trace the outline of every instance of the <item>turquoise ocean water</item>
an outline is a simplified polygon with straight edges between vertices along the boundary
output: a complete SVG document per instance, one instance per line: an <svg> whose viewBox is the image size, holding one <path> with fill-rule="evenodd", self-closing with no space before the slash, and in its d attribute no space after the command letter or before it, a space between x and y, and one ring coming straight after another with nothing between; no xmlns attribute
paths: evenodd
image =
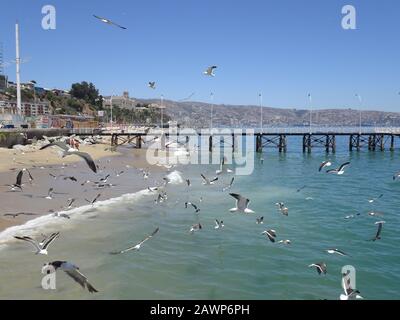
<svg viewBox="0 0 400 320"><path fill-rule="evenodd" d="M328 155L316 148L311 154L302 154L300 140L290 137L288 153L279 155L276 149L264 149L264 163L256 154L254 173L249 176L236 176L232 190L223 193L222 189L232 176L224 174L214 186L202 186L200 175L214 176L218 165L181 166L176 168L182 178L192 180L190 189L183 182L167 186L168 201L158 204L153 201L157 196L144 193L126 196L102 204L60 225L51 225L43 228L44 232L60 230L62 235L50 248L48 257L31 255L29 245L9 244L0 249L0 298L5 299L275 299L338 299L341 292L341 266L352 265L356 270L357 287L365 299L398 299L400 290L399 224L400 220L399 205L400 181L392 181L393 173L400 170L399 152L347 152L347 140L339 138L337 153ZM57 291L46 291L41 288L41 267L45 261L67 260L76 264L100 292L92 296L62 273L57 274ZM248 215L228 212L234 205L234 199L229 196L229 192L239 193L251 199L250 206L256 213ZM117 256L109 255L110 251L124 248L141 240L157 227L161 228L159 233L144 245L140 251ZM343 176L329 175L318 172L319 163L327 159L333 162L333 167L347 161L352 163ZM291 239L291 245L271 243L260 233L266 229L276 229L277 240ZM328 269L327 276L319 276L308 264L325 261ZM377 228L374 222L385 219L381 240L376 242L365 241L375 236ZM280 215L275 206L275 202L284 202L289 209L289 216ZM326 253L327 248L337 248L349 254L346 258ZM199 206L201 210L197 215L191 208L185 209L184 203L189 200ZM202 230L193 234L188 233L191 225L199 222L204 226ZM214 230L214 219L224 220L224 230ZM256 225L256 218L264 215L264 225ZM367 214L372 211L382 213L382 217L372 217ZM380 195L384 196L373 203L367 201ZM354 219L344 219L349 215L355 215Z"/></svg>

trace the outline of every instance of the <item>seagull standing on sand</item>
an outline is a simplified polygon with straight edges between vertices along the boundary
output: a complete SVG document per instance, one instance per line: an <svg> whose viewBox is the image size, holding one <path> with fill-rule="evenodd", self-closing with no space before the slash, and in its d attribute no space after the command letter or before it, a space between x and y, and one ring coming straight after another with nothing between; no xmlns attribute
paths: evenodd
<svg viewBox="0 0 400 320"><path fill-rule="evenodd" d="M100 20L100 21L109 25L113 25L122 29L126 30L127 28L120 25L108 19L104 18L94 15L93 15L96 19Z"/></svg>
<svg viewBox="0 0 400 320"><path fill-rule="evenodd" d="M47 255L48 253L47 249L52 242L59 237L59 232L55 233L54 233L45 240L40 243L30 237L26 236L21 237L17 236L14 236L14 238L19 240L26 241L32 244L36 250L35 254L37 255L38 254ZM42 245L40 244L43 243Z"/></svg>
<svg viewBox="0 0 400 320"><path fill-rule="evenodd" d="M84 159L87 164L92 171L96 173L97 169L95 164L92 158L88 153L77 151L76 149L69 147L63 142L56 141L56 142L51 143L44 146L39 149L41 150L45 149L49 147L56 146L62 149L63 150L62 155L63 159L66 156L72 155L76 155Z"/></svg>
<svg viewBox="0 0 400 320"><path fill-rule="evenodd" d="M319 168L319 172L321 172L322 169L326 167L329 167L333 164L329 161L325 161L321 163Z"/></svg>
<svg viewBox="0 0 400 320"><path fill-rule="evenodd" d="M315 267L319 275L324 274L328 273L327 272L327 267L326 263L322 262L318 263L314 263L308 266L311 267Z"/></svg>
<svg viewBox="0 0 400 320"><path fill-rule="evenodd" d="M83 289L87 288L87 290L91 293L98 292L88 281L87 277L80 272L78 267L71 263L66 261L53 261L55 262L50 262L44 265L42 269L42 273L44 273L44 274L49 272L48 267L51 266L57 271L59 269L63 271L75 281L82 286Z"/></svg>
<svg viewBox="0 0 400 320"><path fill-rule="evenodd" d="M231 193L229 194L236 199L236 207L229 210L231 212L237 212L237 211L246 213L247 214L254 213L254 211L248 208L248 203L249 205L250 200L246 198L239 194Z"/></svg>
<svg viewBox="0 0 400 320"><path fill-rule="evenodd" d="M109 253L113 255L123 254L130 251L136 251L140 250L141 246L147 241L153 237L157 232L158 234L159 228L156 228L151 234L137 244L133 246L132 246L120 251L113 252Z"/></svg>
<svg viewBox="0 0 400 320"><path fill-rule="evenodd" d="M214 70L218 67L214 65L215 66L211 66L207 68L207 69L203 74L207 76L210 76L215 77Z"/></svg>
<svg viewBox="0 0 400 320"><path fill-rule="evenodd" d="M350 162L345 162L347 163L344 163L338 168L330 170L327 170L326 173L333 174L342 175L344 174L344 170L349 164L350 166Z"/></svg>

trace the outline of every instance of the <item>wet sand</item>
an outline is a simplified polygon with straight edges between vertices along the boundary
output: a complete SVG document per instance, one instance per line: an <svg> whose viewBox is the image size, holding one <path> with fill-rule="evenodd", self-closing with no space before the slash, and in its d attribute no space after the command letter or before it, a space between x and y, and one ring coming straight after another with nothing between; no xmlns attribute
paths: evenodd
<svg viewBox="0 0 400 320"><path fill-rule="evenodd" d="M119 196L123 194L136 192L161 183L162 177L168 174L167 169L157 166L150 166L146 160L146 150L119 147L117 152L106 151L107 145L99 144L95 145L82 146L81 151L87 152L92 156L99 168L97 174L93 173L87 166L85 162L76 156L69 156L65 158L60 158L55 147L39 151L28 151L23 153L18 150L0 149L0 202L2 206L0 214L0 232L12 226L23 224L29 220L55 212L67 210L66 206L70 198L75 199L73 208L89 204L85 199L92 201L100 193L99 201ZM16 175L23 168L28 168L35 180L30 182L26 173L23 177L23 191L12 191L5 185L15 183ZM98 189L93 183L109 174L110 176L107 182L115 186ZM148 180L144 180L140 169L148 169L152 172ZM50 188L55 189L51 200L45 198ZM7 214L14 214L23 212L33 215L3 216ZM71 176L75 177L77 182L67 179ZM124 170L121 176L116 175ZM50 177L50 173L58 178ZM86 181L91 182L82 184Z"/></svg>

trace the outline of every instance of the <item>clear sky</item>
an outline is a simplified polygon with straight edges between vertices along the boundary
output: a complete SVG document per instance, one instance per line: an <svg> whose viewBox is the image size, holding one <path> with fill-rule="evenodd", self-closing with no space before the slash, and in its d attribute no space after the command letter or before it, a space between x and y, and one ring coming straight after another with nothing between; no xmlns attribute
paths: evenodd
<svg viewBox="0 0 400 320"><path fill-rule="evenodd" d="M290 107L303 108L309 105L307 94L311 91L315 108L348 107L359 108L360 104L354 94L362 95L362 108L400 112L400 1L396 0L158 0L115 0L111 1L89 0L0 0L0 39L3 43L6 62L15 58L14 23L19 19L21 31L21 57L31 59L22 66L22 81L36 80L39 86L69 89L72 82L92 81L104 95L118 94L127 89L133 97L158 98L162 94L168 99L180 100L194 92L193 100L210 101L210 92L214 92L214 102L230 104L258 104L258 93L262 92L264 105L276 107ZM342 7L347 4L355 6L357 13L357 30L345 30L341 28ZM57 22L56 30L42 30L42 6L47 4L55 5ZM92 14L106 17L128 28L124 30L104 24L93 18ZM208 65L218 65L215 79L201 74ZM10 66L5 69L11 80L15 80L15 66ZM158 88L154 91L147 87L148 81L156 81Z"/></svg>

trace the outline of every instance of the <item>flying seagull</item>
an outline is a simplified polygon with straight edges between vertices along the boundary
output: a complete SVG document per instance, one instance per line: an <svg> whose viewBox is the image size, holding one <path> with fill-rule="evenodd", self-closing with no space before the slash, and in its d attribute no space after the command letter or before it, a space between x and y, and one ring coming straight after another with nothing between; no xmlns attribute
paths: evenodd
<svg viewBox="0 0 400 320"><path fill-rule="evenodd" d="M201 175L201 176L203 180L203 185L213 185L218 179L218 177L216 177L211 180L210 180L207 178L202 174Z"/></svg>
<svg viewBox="0 0 400 320"><path fill-rule="evenodd" d="M159 228L156 228L152 233L136 245L132 246L120 251L113 252L109 253L113 255L123 254L130 251L135 251L140 250L141 246L147 241L155 235L159 230Z"/></svg>
<svg viewBox="0 0 400 320"><path fill-rule="evenodd" d="M187 179L185 180L188 187L192 186L191 185L191 183L189 179Z"/></svg>
<svg viewBox="0 0 400 320"><path fill-rule="evenodd" d="M192 225L189 231L189 233L193 234L193 233L202 229L202 225L200 223Z"/></svg>
<svg viewBox="0 0 400 320"><path fill-rule="evenodd" d="M393 175L393 180L397 180L396 179L400 178L400 172L398 172Z"/></svg>
<svg viewBox="0 0 400 320"><path fill-rule="evenodd" d="M344 174L344 170L346 166L350 165L350 162L345 162L347 163L344 163L338 168L330 170L328 170L325 172L332 174L342 175Z"/></svg>
<svg viewBox="0 0 400 320"><path fill-rule="evenodd" d="M101 195L102 194L99 194L91 201L87 199L84 199L93 206L96 201L98 200Z"/></svg>
<svg viewBox="0 0 400 320"><path fill-rule="evenodd" d="M70 180L74 182L77 182L77 179L73 176L69 176L62 178L65 180Z"/></svg>
<svg viewBox="0 0 400 320"><path fill-rule="evenodd" d="M152 89L156 89L155 83L156 84L153 80L153 82L148 82L148 87Z"/></svg>
<svg viewBox="0 0 400 320"><path fill-rule="evenodd" d="M22 170L23 172L27 172L29 176L29 181L32 182L34 180L33 177L30 172L27 168L23 168Z"/></svg>
<svg viewBox="0 0 400 320"><path fill-rule="evenodd" d="M341 256L347 256L347 254L340 250L336 249L327 249L326 252L330 254L337 254Z"/></svg>
<svg viewBox="0 0 400 320"><path fill-rule="evenodd" d="M270 241L274 243L275 241L276 235L276 231L271 229L272 230L266 230L261 233L262 235L266 235L269 239Z"/></svg>
<svg viewBox="0 0 400 320"><path fill-rule="evenodd" d="M35 213L29 213L21 212L19 213L9 213L2 215L5 216L9 216L15 218L21 215L29 216L38 215Z"/></svg>
<svg viewBox="0 0 400 320"><path fill-rule="evenodd" d="M385 221L379 221L374 223L376 224L374 225L378 225L378 229L376 234L375 237L370 240L370 241L374 241L379 240L381 239L381 235L380 237L382 231L383 223L384 225Z"/></svg>
<svg viewBox="0 0 400 320"><path fill-rule="evenodd" d="M311 267L315 267L319 275L323 274L321 273L326 274L327 272L327 265L323 262L319 262L321 263L314 263L308 266Z"/></svg>
<svg viewBox="0 0 400 320"><path fill-rule="evenodd" d="M66 261L53 261L55 262L50 262L44 265L42 269L42 273L44 273L49 272L48 267L51 266L57 271L59 269L63 271L75 281L82 286L83 289L87 288L90 293L98 292L88 281L87 277L80 272L78 267L71 263Z"/></svg>
<svg viewBox="0 0 400 320"><path fill-rule="evenodd" d="M231 169L227 168L225 164L226 160L226 157L223 157L220 164L220 169L216 171L216 174L219 175L225 173L232 173L233 171Z"/></svg>
<svg viewBox="0 0 400 320"><path fill-rule="evenodd" d="M68 198L67 208L70 209L72 208L72 206L76 199L72 198L70 198L69 200Z"/></svg>
<svg viewBox="0 0 400 320"><path fill-rule="evenodd" d="M263 223L264 217L263 216L259 218L256 218L256 224L263 224L264 222Z"/></svg>
<svg viewBox="0 0 400 320"><path fill-rule="evenodd" d="M231 212L236 212L238 211L243 212L247 214L252 213L254 213L254 211L248 208L248 203L249 205L250 200L240 195L241 194L230 193L230 195L236 199L236 207L229 210Z"/></svg>
<svg viewBox="0 0 400 320"><path fill-rule="evenodd" d="M14 238L19 240L26 241L32 244L36 250L35 254L37 255L38 254L47 255L48 253L47 249L52 242L59 237L59 232L55 233L54 233L43 242L43 245L41 245L35 240L30 237L26 236L21 237L17 236L14 236Z"/></svg>
<svg viewBox="0 0 400 320"><path fill-rule="evenodd" d="M213 228L217 229L221 229L224 228L224 224L223 221L220 221L216 219L215 222L215 227Z"/></svg>
<svg viewBox="0 0 400 320"><path fill-rule="evenodd" d="M235 178L233 176L230 182L227 186L224 187L222 191L224 192L230 189L231 189L232 185L233 185L234 181Z"/></svg>
<svg viewBox="0 0 400 320"><path fill-rule="evenodd" d="M384 195L382 194L381 193L378 197L368 200L369 203L373 203L377 200L382 198Z"/></svg>
<svg viewBox="0 0 400 320"><path fill-rule="evenodd" d="M285 207L284 203L280 202L275 204L277 205L275 206L278 206L278 210L282 213L282 215L288 216L288 209L289 208Z"/></svg>
<svg viewBox="0 0 400 320"><path fill-rule="evenodd" d="M23 170L21 170L17 175L15 184L9 185L7 186L11 187L11 190L14 191L18 189L21 191L22 191L22 182Z"/></svg>
<svg viewBox="0 0 400 320"><path fill-rule="evenodd" d="M63 142L56 141L56 142L51 143L44 146L39 149L41 150L45 149L49 147L56 146L62 149L63 150L62 157L63 157L71 155L76 155L84 159L87 164L92 171L96 173L97 169L95 164L92 158L88 153L76 151L75 149L69 147Z"/></svg>
<svg viewBox="0 0 400 320"><path fill-rule="evenodd" d="M342 277L342 287L345 293L340 295L340 300L351 300L362 299L364 298L360 295L360 291L355 289L351 287L351 281L347 274L343 274Z"/></svg>
<svg viewBox="0 0 400 320"><path fill-rule="evenodd" d="M291 241L289 240L281 240L277 243L281 244L290 245L291 243Z"/></svg>
<svg viewBox="0 0 400 320"><path fill-rule="evenodd" d="M210 76L215 77L214 70L218 67L214 65L215 66L211 66L207 68L207 69L203 74L207 76Z"/></svg>
<svg viewBox="0 0 400 320"><path fill-rule="evenodd" d="M52 188L51 187L48 191L48 195L44 198L50 200L52 199L54 189Z"/></svg>
<svg viewBox="0 0 400 320"><path fill-rule="evenodd" d="M122 29L126 30L127 28L120 25L108 19L104 18L94 15L92 15L96 18L100 20L100 21L109 25L113 25Z"/></svg>
<svg viewBox="0 0 400 320"><path fill-rule="evenodd" d="M299 192L308 187L305 185L297 189L297 192Z"/></svg>
<svg viewBox="0 0 400 320"><path fill-rule="evenodd" d="M185 202L185 207L187 210L188 206L189 205L190 205L194 208L195 212L196 213L200 212L200 209L194 204L190 202Z"/></svg>
<svg viewBox="0 0 400 320"><path fill-rule="evenodd" d="M329 161L325 161L321 163L319 169L319 171L320 173L323 168L331 166L333 164Z"/></svg>

